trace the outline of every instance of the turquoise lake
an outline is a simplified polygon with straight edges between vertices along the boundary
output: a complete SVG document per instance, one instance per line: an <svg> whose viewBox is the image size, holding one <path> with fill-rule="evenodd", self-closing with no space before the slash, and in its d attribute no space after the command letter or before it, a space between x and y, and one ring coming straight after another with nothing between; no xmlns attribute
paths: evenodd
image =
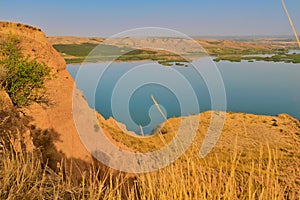
<svg viewBox="0 0 300 200"><path fill-rule="evenodd" d="M300 64L281 63L269 62L250 62L244 61L237 63L223 61L215 63L209 58L203 58L193 62L187 66L177 66L167 67L151 61L129 62L99 63L76 65L68 64L67 69L72 76L76 81L77 87L82 91L90 106L95 109L106 118L113 117L117 120L125 124L128 130L134 131L139 134L141 125L145 133L151 133L152 129L163 122L164 118L157 108L154 104L152 97L158 102L162 111L167 118L185 115L195 114L212 109L212 101L210 96L209 88L198 70L209 72L214 64L219 71L221 76L216 78L222 78L226 96L226 111L239 112L267 115L276 115L282 113L286 113L300 120ZM141 65L140 71L134 70ZM220 105L220 110L225 110ZM194 63L199 64L194 67ZM129 88L134 88L131 92ZM214 107L218 109L218 104ZM171 84L170 88L167 84Z"/></svg>

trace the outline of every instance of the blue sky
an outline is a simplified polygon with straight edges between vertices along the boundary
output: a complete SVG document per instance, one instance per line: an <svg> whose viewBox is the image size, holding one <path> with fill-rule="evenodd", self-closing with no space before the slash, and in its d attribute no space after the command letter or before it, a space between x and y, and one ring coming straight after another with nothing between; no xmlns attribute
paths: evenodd
<svg viewBox="0 0 300 200"><path fill-rule="evenodd" d="M188 1L180 0L104 0L29 0L25 1L19 0L0 0L0 21L15 21L33 25L39 27L49 35L99 36L109 36L128 29L143 27L156 27L171 28L191 36L226 36L249 35L292 35L292 31L287 18L281 5L281 0L190 0ZM286 4L298 32L300 32L300 0L286 0Z"/></svg>

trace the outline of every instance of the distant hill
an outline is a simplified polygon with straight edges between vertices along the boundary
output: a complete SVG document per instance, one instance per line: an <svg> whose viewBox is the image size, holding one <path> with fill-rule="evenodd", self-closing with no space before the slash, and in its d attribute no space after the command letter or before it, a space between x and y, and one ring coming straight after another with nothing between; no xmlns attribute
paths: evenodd
<svg viewBox="0 0 300 200"><path fill-rule="evenodd" d="M288 48L292 48L296 47L296 42L290 39L266 38L258 38L254 40L231 40L227 39L223 40L217 39L202 39L196 38L192 39L182 38L176 38L172 37L168 38L156 37L133 38L129 37L123 38L90 38L66 36L52 36L47 38L55 49L60 52L65 59L67 63L93 62L113 60L121 55L123 56L122 52L127 52L128 49L134 52L129 53L131 56L126 55L120 60L124 61L143 60L156 60L166 64L173 60L179 61L182 54L191 60L197 59L205 55L209 55L218 57L221 56L236 55L271 54L287 52ZM98 50L91 55L89 54L94 49ZM146 50L149 52L141 51L133 51L138 49L139 50ZM156 54L154 57L149 54Z"/></svg>

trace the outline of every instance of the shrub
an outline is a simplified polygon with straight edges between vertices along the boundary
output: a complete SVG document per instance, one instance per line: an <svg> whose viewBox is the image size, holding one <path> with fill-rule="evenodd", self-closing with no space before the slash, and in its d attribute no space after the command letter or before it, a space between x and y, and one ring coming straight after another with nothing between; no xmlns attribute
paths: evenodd
<svg viewBox="0 0 300 200"><path fill-rule="evenodd" d="M45 80L49 77L50 73L50 68L46 65L38 62L34 59L29 61L29 57L24 57L19 46L19 40L13 36L9 36L7 39L0 43L0 57L3 57L0 61L0 65L5 71L5 76L1 82L1 84L9 95L12 100L14 104L20 107L25 105L32 101L37 101L41 99L42 95L45 90L44 84Z"/></svg>

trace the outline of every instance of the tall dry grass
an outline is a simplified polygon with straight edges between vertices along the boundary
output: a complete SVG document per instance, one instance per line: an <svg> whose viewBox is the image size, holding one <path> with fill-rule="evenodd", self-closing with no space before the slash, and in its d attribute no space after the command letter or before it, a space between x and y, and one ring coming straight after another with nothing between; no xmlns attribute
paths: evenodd
<svg viewBox="0 0 300 200"><path fill-rule="evenodd" d="M0 199L51 199L55 200L62 199L123 199L124 195L122 196L124 189L123 187L125 178L120 179L120 176L114 176L112 171L108 170L104 175L100 176L100 170L96 170L92 166L89 173L83 173L80 183L73 184L71 175L67 176L60 172L56 173L49 168L35 155L22 152L16 152L14 147L11 144L8 148L1 144L0 163Z"/></svg>
<svg viewBox="0 0 300 200"><path fill-rule="evenodd" d="M42 163L38 157L34 155L25 153L17 153L11 144L8 148L1 144L0 175L0 199L160 199L164 200L175 199L260 199L298 199L296 187L294 191L292 186L283 180L284 175L279 166L277 152L268 148L266 152L262 147L260 153L256 158L248 158L236 149L229 158L220 157L216 154L202 159L195 155L187 154L168 167L155 172L138 175L116 175L111 169L104 172L91 166L89 173L83 173L80 183L74 183L70 175L63 175L63 173L55 173ZM199 150L197 146L193 146L190 152L195 152Z"/></svg>

